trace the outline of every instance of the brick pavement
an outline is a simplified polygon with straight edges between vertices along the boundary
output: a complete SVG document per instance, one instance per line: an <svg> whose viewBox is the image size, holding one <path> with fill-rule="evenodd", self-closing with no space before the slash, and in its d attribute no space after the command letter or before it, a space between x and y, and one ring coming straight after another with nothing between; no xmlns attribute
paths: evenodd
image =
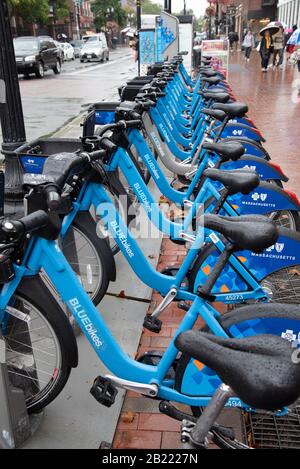
<svg viewBox="0 0 300 469"><path fill-rule="evenodd" d="M247 103L250 109L250 115L267 140L266 147L275 163L279 163L290 179L288 189L295 191L300 198L299 182L300 178L300 102L293 102L292 97L293 90L292 85L299 75L294 67L288 67L284 70L269 71L266 75L261 73L258 53L254 52L250 64L245 64L242 55L238 53L231 56L230 83L238 99ZM126 396L113 443L113 447L119 449L132 448L173 449L180 448L179 433L179 424L167 417L158 413L158 403L128 391ZM177 327L184 313L174 303L162 314L163 326L161 333L157 335L145 330L142 335L137 355L139 356L148 350L164 350ZM158 270L162 270L166 267L180 264L184 256L184 248L176 246L170 240L164 239L162 247ZM157 293L153 293L149 313L153 310L161 298Z"/></svg>

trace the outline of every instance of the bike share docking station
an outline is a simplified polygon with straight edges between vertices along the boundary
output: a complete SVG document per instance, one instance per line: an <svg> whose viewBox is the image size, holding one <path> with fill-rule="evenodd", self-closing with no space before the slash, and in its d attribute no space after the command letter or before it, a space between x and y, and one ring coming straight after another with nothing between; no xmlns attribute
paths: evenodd
<svg viewBox="0 0 300 469"><path fill-rule="evenodd" d="M20 447L28 438L32 436L39 426L44 413L29 415L27 411L25 397L26 391L25 376L21 369L15 373L16 383L10 377L12 374L12 365L8 365L7 359L9 355L13 356L21 353L21 350L13 350L9 344L10 352L0 330L0 394L1 398L0 403L0 449L12 449ZM16 320L20 323L17 327L18 335L21 330L23 335L27 335L26 339L29 337L27 323Z"/></svg>
<svg viewBox="0 0 300 469"><path fill-rule="evenodd" d="M29 357L28 352L31 341L28 326L28 321L25 314L12 307L11 315L13 318L13 324L9 321L5 326L1 323L0 334L0 449L12 449L20 447L28 438L32 436L39 426L44 413L29 415L26 406L26 390L28 387L28 373L25 369L26 361ZM4 211L4 174L0 171L0 210L2 218ZM14 334L22 335L22 344L19 340L14 340ZM37 383L38 376L31 376L32 380ZM1 259L0 263L5 263L5 259Z"/></svg>

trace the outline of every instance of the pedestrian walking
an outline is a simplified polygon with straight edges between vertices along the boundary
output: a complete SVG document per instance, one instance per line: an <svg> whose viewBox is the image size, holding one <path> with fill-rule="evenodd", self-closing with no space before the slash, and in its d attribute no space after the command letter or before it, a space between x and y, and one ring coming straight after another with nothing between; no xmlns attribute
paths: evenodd
<svg viewBox="0 0 300 469"><path fill-rule="evenodd" d="M249 62L250 60L252 50L255 46L255 41L254 36L251 30L248 30L244 38L243 44L242 45L244 49L245 53L245 60Z"/></svg>
<svg viewBox="0 0 300 469"><path fill-rule="evenodd" d="M228 38L230 46L230 51L233 51L233 48L235 40L235 33L236 32L233 31L229 32L228 37Z"/></svg>
<svg viewBox="0 0 300 469"><path fill-rule="evenodd" d="M266 72L268 71L268 67L271 54L273 51L273 42L272 37L269 30L265 30L262 34L262 39L260 45L260 51L262 67L262 72Z"/></svg>
<svg viewBox="0 0 300 469"><path fill-rule="evenodd" d="M296 47L296 45L298 42L298 35L297 33L298 29L297 25L294 25L292 29L292 31L291 35L289 35L287 42L286 50L287 52L287 62L290 64L294 63L293 62L292 57ZM295 36L295 40L293 39Z"/></svg>
<svg viewBox="0 0 300 469"><path fill-rule="evenodd" d="M280 67L281 69L283 65L284 51L285 43L284 28L280 27L279 31L273 37L273 68Z"/></svg>

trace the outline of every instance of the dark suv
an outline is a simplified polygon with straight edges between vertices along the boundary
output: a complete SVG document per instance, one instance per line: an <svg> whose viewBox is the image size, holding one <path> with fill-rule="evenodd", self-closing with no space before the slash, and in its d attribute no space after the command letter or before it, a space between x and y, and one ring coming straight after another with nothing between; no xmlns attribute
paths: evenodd
<svg viewBox="0 0 300 469"><path fill-rule="evenodd" d="M35 74L37 78L43 78L45 70L52 69L56 75L61 72L61 55L54 41L51 37L45 36L35 37L27 36L25 37L19 37L14 40L14 46L18 73L27 76L31 74Z"/></svg>

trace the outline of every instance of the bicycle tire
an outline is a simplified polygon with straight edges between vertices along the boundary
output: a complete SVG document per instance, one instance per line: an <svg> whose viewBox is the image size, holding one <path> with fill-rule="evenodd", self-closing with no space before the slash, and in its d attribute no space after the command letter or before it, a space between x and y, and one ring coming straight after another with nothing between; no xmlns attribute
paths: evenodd
<svg viewBox="0 0 300 469"><path fill-rule="evenodd" d="M23 301L28 305L32 305L34 309L51 329L58 344L60 357L60 369L53 369L53 373L51 378L44 389L40 389L36 396L26 397L26 406L29 413L36 413L40 412L56 398L60 394L67 382L72 368L78 367L78 352L76 340L70 324L65 314L56 300L39 276L23 278L12 300ZM15 337L15 335L8 337L7 333L12 328L11 324L7 330L2 333L7 342L12 340L11 337ZM15 386L14 380L15 376L11 367L9 375ZM21 387L28 386L23 379L18 381ZM9 320L15 323L16 319L11 316ZM28 370L26 375L30 376ZM40 353L40 346L37 353Z"/></svg>
<svg viewBox="0 0 300 469"><path fill-rule="evenodd" d="M97 306L103 298L107 291L110 280L115 279L115 271L113 257L110 253L106 240L99 237L96 231L96 224L89 212L84 211L78 213L71 226L75 228L78 232L83 234L86 241L90 243L97 257L98 266L95 266L95 273L99 272L99 277L101 274L101 279L98 278L98 281L92 293L88 292L94 304ZM68 231L63 244L63 253L65 251L64 247L68 240ZM81 266L87 264L88 260L82 262L78 261ZM112 269L111 274L107 269ZM66 256L68 260L68 256Z"/></svg>
<svg viewBox="0 0 300 469"><path fill-rule="evenodd" d="M284 320L283 333L286 325L286 331L291 323L296 324L300 332L300 307L294 305L274 303L267 303L265 304L257 304L244 306L235 311L231 311L220 318L219 322L230 337L237 337L254 335L254 333L279 335L278 330L278 324ZM214 432L213 441L222 449L247 449L247 444L237 441L228 440L221 434ZM182 354L179 359L177 366L177 370L175 378L175 389L180 392L185 371L190 361L190 357L186 354ZM201 414L201 408L193 407L192 410L195 416L197 409ZM207 332L209 331L207 326L203 326L200 330ZM253 325L258 320L260 320L260 324ZM239 410L243 413L243 408ZM251 324L247 323L252 320ZM262 319L264 322L262 325ZM276 417L279 419L282 417Z"/></svg>

